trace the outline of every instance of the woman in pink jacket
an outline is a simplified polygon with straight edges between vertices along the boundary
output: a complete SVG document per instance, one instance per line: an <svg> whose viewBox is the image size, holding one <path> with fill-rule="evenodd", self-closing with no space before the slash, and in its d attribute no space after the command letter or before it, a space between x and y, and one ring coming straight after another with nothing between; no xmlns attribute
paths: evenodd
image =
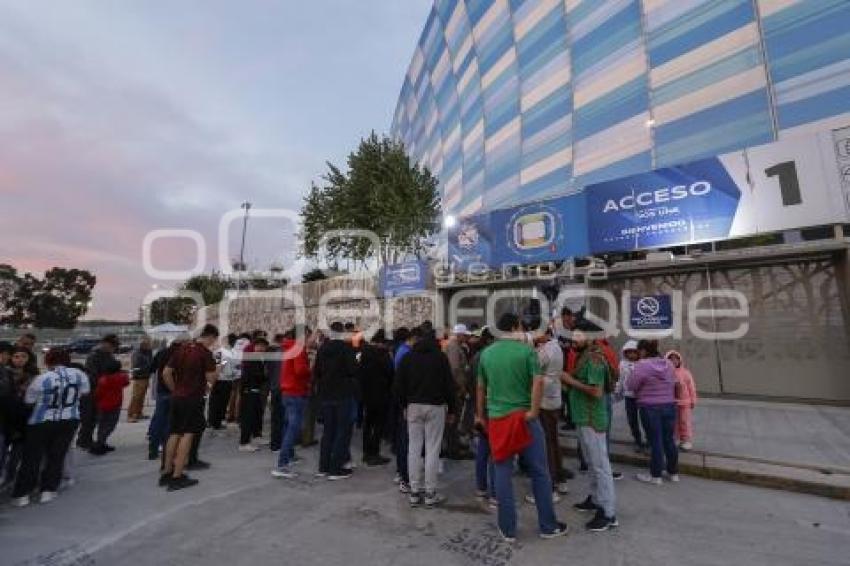
<svg viewBox="0 0 850 566"><path fill-rule="evenodd" d="M677 415L676 438L682 451L692 450L693 429L692 418L697 399L697 393L694 379L691 373L685 366L684 359L678 351L670 351L665 356L673 365L675 369L676 384L675 388L677 407Z"/></svg>

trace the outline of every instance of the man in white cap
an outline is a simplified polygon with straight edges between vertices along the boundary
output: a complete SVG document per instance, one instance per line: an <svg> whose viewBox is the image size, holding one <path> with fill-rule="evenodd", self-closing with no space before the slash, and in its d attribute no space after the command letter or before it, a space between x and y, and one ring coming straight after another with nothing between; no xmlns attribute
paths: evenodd
<svg viewBox="0 0 850 566"><path fill-rule="evenodd" d="M456 324L453 328L451 336L445 348L445 353L449 362L455 387L456 397L456 406L462 412L461 416L452 423L446 425L445 436L448 458L457 460L470 459L474 457L468 448L461 443L461 435L469 432L464 424L469 419L463 418L471 414L469 410L469 402L471 398L471 382L472 378L468 347L468 342L471 334L465 324Z"/></svg>

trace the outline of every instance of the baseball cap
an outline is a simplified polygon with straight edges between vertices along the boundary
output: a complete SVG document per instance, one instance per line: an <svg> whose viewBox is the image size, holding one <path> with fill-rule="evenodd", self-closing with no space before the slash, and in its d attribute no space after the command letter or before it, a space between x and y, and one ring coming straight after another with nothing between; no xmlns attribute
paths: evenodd
<svg viewBox="0 0 850 566"><path fill-rule="evenodd" d="M458 324L453 327L453 329L452 333L458 335L470 335L470 333L466 325L464 324Z"/></svg>

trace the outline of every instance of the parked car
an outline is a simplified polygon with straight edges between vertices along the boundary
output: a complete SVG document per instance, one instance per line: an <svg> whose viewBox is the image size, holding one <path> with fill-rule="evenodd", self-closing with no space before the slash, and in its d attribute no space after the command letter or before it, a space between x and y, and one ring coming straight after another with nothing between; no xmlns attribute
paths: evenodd
<svg viewBox="0 0 850 566"><path fill-rule="evenodd" d="M71 341L67 346L68 351L73 354L88 354L99 344L100 340L97 338L79 338Z"/></svg>

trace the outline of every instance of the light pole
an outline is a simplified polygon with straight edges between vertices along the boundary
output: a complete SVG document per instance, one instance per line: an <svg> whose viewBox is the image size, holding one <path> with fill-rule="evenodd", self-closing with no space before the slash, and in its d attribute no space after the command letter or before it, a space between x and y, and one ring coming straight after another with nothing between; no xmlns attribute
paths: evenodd
<svg viewBox="0 0 850 566"><path fill-rule="evenodd" d="M237 273L237 291L241 290L241 277L238 273L245 270L244 256L247 228L247 224L249 215L249 211L252 205L250 202L246 201L241 204L241 207L244 211L242 236L240 249L239 262Z"/></svg>

